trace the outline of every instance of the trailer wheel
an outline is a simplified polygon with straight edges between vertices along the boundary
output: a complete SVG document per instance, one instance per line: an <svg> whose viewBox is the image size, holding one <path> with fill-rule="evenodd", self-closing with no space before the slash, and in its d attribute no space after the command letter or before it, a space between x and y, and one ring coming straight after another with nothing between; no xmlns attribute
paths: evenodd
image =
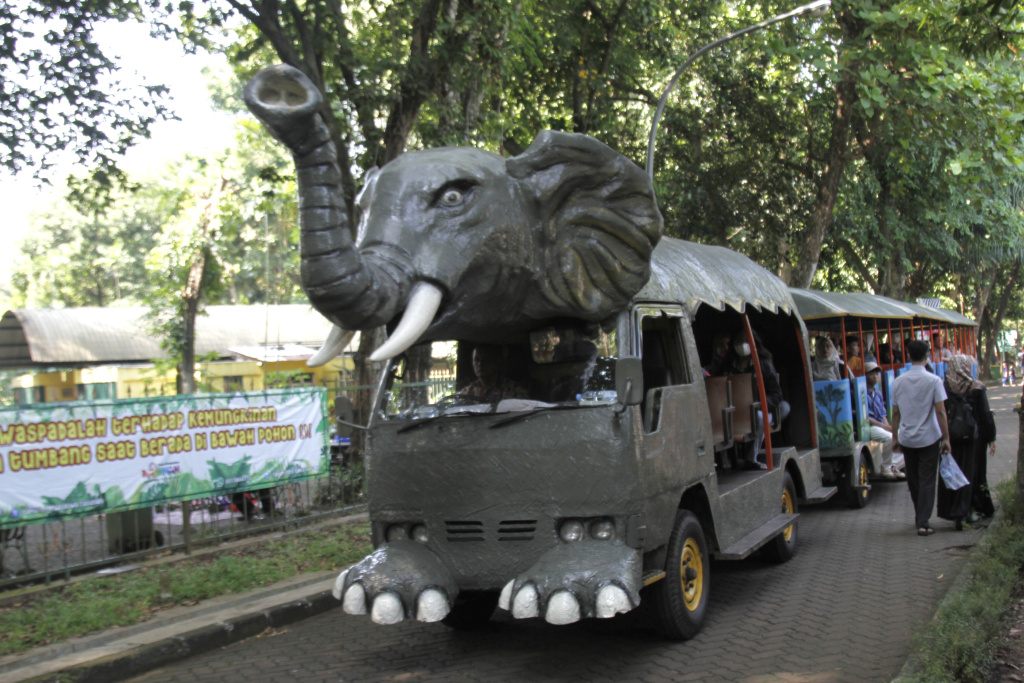
<svg viewBox="0 0 1024 683"><path fill-rule="evenodd" d="M705 538L700 522L692 512L679 510L667 548L666 578L650 586L657 631L664 637L675 640L686 640L697 634L702 626L710 593L710 561Z"/></svg>
<svg viewBox="0 0 1024 683"><path fill-rule="evenodd" d="M769 560L778 563L786 562L795 554L797 543L797 524L795 522L783 530L780 534L765 546L765 554ZM788 471L784 473L781 511L786 514L797 514L798 506L795 484L791 475Z"/></svg>
<svg viewBox="0 0 1024 683"><path fill-rule="evenodd" d="M865 507L869 501L870 496L869 483L870 471L867 460L864 456L863 452L857 452L855 466L852 477L848 479L845 492L849 507L856 509L861 509ZM856 486L864 487L859 489L853 488Z"/></svg>
<svg viewBox="0 0 1024 683"><path fill-rule="evenodd" d="M450 611L442 620L445 625L455 630L474 630L480 628L489 621L498 603L499 594L492 592L463 592L458 595Z"/></svg>

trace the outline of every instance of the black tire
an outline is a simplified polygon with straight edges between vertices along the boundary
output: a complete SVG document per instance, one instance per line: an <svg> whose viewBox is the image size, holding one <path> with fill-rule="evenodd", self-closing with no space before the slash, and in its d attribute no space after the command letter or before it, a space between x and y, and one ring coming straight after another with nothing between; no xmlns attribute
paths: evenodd
<svg viewBox="0 0 1024 683"><path fill-rule="evenodd" d="M449 613L441 620L445 625L455 630L475 630L486 624L490 619L498 603L499 594L492 592L462 592L456 599Z"/></svg>
<svg viewBox="0 0 1024 683"><path fill-rule="evenodd" d="M795 521L765 546L765 555L771 562L782 563L788 561L795 553L798 539L797 524ZM798 510L797 492L795 484L790 473L786 471L783 476L783 486L781 511L788 514L796 514Z"/></svg>
<svg viewBox="0 0 1024 683"><path fill-rule="evenodd" d="M676 513L676 519L667 548L666 577L650 587L656 629L663 637L674 640L686 640L696 635L702 627L710 594L710 560L704 533L697 517L691 511L681 510Z"/></svg>
<svg viewBox="0 0 1024 683"><path fill-rule="evenodd" d="M855 486L868 487L871 472L867 460L862 452L857 453L851 473L848 475L844 492L849 507L853 509L863 509L868 503L870 499L870 492L869 488L856 489Z"/></svg>

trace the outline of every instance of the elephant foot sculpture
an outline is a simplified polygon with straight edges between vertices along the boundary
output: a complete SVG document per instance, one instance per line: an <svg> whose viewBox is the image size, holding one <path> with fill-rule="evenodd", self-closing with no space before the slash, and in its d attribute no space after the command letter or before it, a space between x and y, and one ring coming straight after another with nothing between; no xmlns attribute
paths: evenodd
<svg viewBox="0 0 1024 683"><path fill-rule="evenodd" d="M541 616L549 623L560 625L572 623L586 617L609 618L639 606L642 563L639 552L624 545L599 541L583 541L554 548L543 555L531 569L505 584L499 599L499 607L511 612L515 618L531 618Z"/></svg>
<svg viewBox="0 0 1024 683"><path fill-rule="evenodd" d="M437 622L447 616L459 592L458 588L440 559L431 551L415 541L395 541L382 546L338 576L332 592L335 598L343 601L343 609L347 614L360 615L369 613L373 622L386 625L398 623L408 618L424 622Z"/></svg>

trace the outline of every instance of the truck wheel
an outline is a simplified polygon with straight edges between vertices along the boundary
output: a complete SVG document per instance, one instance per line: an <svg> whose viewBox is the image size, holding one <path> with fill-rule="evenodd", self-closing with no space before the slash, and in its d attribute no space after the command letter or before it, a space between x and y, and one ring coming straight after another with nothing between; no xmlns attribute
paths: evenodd
<svg viewBox="0 0 1024 683"><path fill-rule="evenodd" d="M449 613L441 620L445 625L455 630L473 630L481 627L489 621L498 603L499 594L494 592L462 592L457 597Z"/></svg>
<svg viewBox="0 0 1024 683"><path fill-rule="evenodd" d="M765 546L765 554L769 560L778 563L786 562L795 554L797 543L797 524L795 522L787 527L776 537ZM791 475L787 470L784 474L781 512L788 514L796 514L798 510L796 488Z"/></svg>
<svg viewBox="0 0 1024 683"><path fill-rule="evenodd" d="M847 482L845 489L846 496L849 507L856 509L861 509L865 507L869 501L870 495L870 490L866 488L860 489L853 488L856 486L867 487L869 483L870 472L867 460L861 451L856 456L855 468L851 477Z"/></svg>
<svg viewBox="0 0 1024 683"><path fill-rule="evenodd" d="M686 640L697 634L703 623L710 592L710 570L709 557L704 534L699 521L692 512L681 510L677 512L673 530L667 547L666 578L650 586L657 631L664 637L675 640Z"/></svg>

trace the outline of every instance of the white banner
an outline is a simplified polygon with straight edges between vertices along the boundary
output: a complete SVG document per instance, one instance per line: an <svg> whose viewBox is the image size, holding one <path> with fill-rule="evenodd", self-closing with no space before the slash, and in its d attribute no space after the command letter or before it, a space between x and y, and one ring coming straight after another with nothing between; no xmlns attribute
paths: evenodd
<svg viewBox="0 0 1024 683"><path fill-rule="evenodd" d="M41 404L0 410L0 528L152 506L162 503L269 487L327 474L330 458L324 388L302 388L226 394L202 394L144 399Z"/></svg>

